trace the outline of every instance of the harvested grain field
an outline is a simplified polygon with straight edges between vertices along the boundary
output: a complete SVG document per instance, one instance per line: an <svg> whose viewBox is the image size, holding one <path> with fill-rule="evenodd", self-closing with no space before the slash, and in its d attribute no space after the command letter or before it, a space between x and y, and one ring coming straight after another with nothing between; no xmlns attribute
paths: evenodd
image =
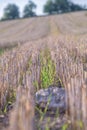
<svg viewBox="0 0 87 130"><path fill-rule="evenodd" d="M81 130L86 130L87 118L87 106L86 102L87 96L87 40L87 11L82 11L84 12L79 12L59 15L55 15L25 19L14 20L10 21L0 22L0 48L4 50L0 56L0 130L31 130L76 130L74 129ZM66 111L61 114L57 111L49 110L48 106L50 103L50 99L47 103L45 109L42 108L36 104L35 95L38 91L42 89L46 89L53 85L59 87L59 85L65 89L66 95Z"/></svg>

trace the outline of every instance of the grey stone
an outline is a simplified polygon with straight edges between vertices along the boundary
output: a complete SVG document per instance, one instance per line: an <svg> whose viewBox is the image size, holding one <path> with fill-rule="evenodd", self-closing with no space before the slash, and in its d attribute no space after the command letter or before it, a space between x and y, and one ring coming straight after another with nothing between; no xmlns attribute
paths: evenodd
<svg viewBox="0 0 87 130"><path fill-rule="evenodd" d="M53 111L58 110L60 114L61 113L66 111L66 104L65 99L66 101L66 96L65 89L64 88L52 87L53 86L50 87L46 89L40 89L38 92L37 90L35 98L36 100L36 105L43 109L45 109L47 106L47 110L49 110Z"/></svg>

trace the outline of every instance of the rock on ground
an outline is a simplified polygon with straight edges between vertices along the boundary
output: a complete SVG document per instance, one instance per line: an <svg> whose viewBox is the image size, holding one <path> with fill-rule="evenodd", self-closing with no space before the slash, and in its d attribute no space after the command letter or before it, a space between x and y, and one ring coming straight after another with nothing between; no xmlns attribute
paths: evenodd
<svg viewBox="0 0 87 130"><path fill-rule="evenodd" d="M62 113L66 111L66 104L65 99L66 101L66 96L65 89L64 88L52 87L53 86L49 87L46 89L40 89L40 90L36 92L35 98L36 102L36 105L43 109L45 109L47 106L47 110L53 111L58 110L60 114L61 113Z"/></svg>

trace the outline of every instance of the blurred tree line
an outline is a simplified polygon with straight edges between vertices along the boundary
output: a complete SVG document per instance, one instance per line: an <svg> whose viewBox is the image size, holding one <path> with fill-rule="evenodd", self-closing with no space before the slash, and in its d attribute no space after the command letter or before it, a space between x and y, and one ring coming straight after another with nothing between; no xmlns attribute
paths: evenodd
<svg viewBox="0 0 87 130"><path fill-rule="evenodd" d="M43 12L47 14L56 14L69 12L76 11L84 10L85 8L79 5L75 4L69 0L47 0L47 1L43 7ZM4 10L4 13L2 19L1 17L2 22L4 20L8 20L20 18L20 14L19 7L17 5L13 4L8 4ZM30 1L24 6L23 14L22 18L32 17L36 16L36 14L35 10L37 7L37 6L32 0L28 0Z"/></svg>
<svg viewBox="0 0 87 130"><path fill-rule="evenodd" d="M1 21L15 19L20 18L20 14L19 7L17 5L13 4L9 4L5 7L7 8L4 8L4 13L2 19L1 17ZM22 18L24 18L36 16L36 14L34 10L35 10L37 6L36 5L33 1L29 0L29 1L24 7L23 14Z"/></svg>
<svg viewBox="0 0 87 130"><path fill-rule="evenodd" d="M79 11L84 10L84 7L81 6L73 3L72 1L68 0L47 0L46 4L44 6L44 12L50 14L58 13L56 14L69 12L75 11Z"/></svg>

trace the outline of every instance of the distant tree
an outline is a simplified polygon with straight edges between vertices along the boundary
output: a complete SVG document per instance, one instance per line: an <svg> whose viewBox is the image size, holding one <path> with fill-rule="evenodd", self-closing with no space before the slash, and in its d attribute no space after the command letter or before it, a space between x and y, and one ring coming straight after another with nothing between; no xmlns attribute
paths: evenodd
<svg viewBox="0 0 87 130"><path fill-rule="evenodd" d="M19 18L19 9L17 5L13 4L8 4L4 10L4 13L2 18L0 19L3 20L7 20Z"/></svg>
<svg viewBox="0 0 87 130"><path fill-rule="evenodd" d="M69 6L70 8L69 4L70 4L68 0L55 0L55 10L58 14L59 13L69 12L70 9Z"/></svg>
<svg viewBox="0 0 87 130"><path fill-rule="evenodd" d="M71 3L70 7L71 11L79 11L84 9L85 11L85 7L82 7L76 4Z"/></svg>
<svg viewBox="0 0 87 130"><path fill-rule="evenodd" d="M42 10L46 13L47 12L50 14L52 14L55 6L54 7L54 2L52 0L48 0L46 4L44 6L44 10Z"/></svg>
<svg viewBox="0 0 87 130"><path fill-rule="evenodd" d="M74 11L82 10L85 8L83 8L79 5L73 3L72 1L68 0L48 0L44 6L43 12L44 10L44 12L49 14L58 13L62 13Z"/></svg>
<svg viewBox="0 0 87 130"><path fill-rule="evenodd" d="M36 16L36 12L35 14L34 9L36 9L37 6L36 5L33 1L29 0L28 4L26 5L25 5L23 13L23 17L26 18L27 17L31 17Z"/></svg>

